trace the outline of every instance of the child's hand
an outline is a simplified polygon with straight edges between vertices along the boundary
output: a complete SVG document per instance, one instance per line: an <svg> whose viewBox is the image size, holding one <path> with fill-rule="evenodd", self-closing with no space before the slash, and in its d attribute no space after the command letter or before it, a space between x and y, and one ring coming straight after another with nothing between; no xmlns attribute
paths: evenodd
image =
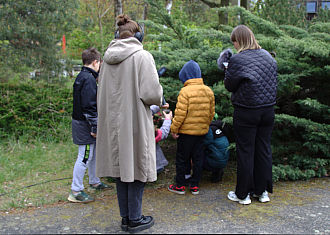
<svg viewBox="0 0 330 235"><path fill-rule="evenodd" d="M163 111L163 114L165 118L165 121L167 119L172 120L172 111L170 110L167 114L166 111Z"/></svg>
<svg viewBox="0 0 330 235"><path fill-rule="evenodd" d="M91 132L91 134L90 132L91 136L94 136L92 137L96 138L96 133Z"/></svg>
<svg viewBox="0 0 330 235"><path fill-rule="evenodd" d="M175 139L176 139L180 136L176 133L171 133L172 137Z"/></svg>
<svg viewBox="0 0 330 235"><path fill-rule="evenodd" d="M163 105L162 106L163 109L168 109L169 108L169 104L167 103Z"/></svg>

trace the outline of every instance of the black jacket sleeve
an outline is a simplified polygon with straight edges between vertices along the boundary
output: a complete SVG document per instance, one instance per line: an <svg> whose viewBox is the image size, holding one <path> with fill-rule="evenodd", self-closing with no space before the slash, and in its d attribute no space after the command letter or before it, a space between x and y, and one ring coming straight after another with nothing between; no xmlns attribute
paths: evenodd
<svg viewBox="0 0 330 235"><path fill-rule="evenodd" d="M231 58L229 62L228 69L226 70L224 84L226 89L231 92L235 92L238 88L243 79L245 78L244 73L243 67L240 62L238 58L239 55L237 54Z"/></svg>
<svg viewBox="0 0 330 235"><path fill-rule="evenodd" d="M84 82L84 84L81 91L81 101L82 113L91 126L91 132L96 133L97 129L97 105L96 101L97 89L96 81L94 77L90 76L88 76Z"/></svg>

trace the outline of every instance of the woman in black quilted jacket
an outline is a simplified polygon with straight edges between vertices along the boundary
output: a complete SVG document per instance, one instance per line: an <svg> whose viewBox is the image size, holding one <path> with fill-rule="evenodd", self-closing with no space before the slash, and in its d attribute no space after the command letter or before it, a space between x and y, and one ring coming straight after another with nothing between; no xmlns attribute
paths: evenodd
<svg viewBox="0 0 330 235"><path fill-rule="evenodd" d="M256 40L252 31L246 25L239 25L232 31L231 40L238 53L232 56L229 61L228 67L226 70L224 83L227 90L232 92L231 100L234 107L233 124L236 141L237 163L237 183L235 192L231 190L228 194L229 199L246 205L251 203L250 192L255 197L259 198L260 202L269 202L268 192L272 194L272 164L271 137L274 121L274 106L276 102L277 78L277 65L275 59L265 50L260 47Z"/></svg>

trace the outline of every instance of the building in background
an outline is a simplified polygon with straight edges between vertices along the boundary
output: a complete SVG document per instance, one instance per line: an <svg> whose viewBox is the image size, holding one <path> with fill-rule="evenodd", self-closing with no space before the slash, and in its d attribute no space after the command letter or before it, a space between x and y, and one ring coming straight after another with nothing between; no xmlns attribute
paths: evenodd
<svg viewBox="0 0 330 235"><path fill-rule="evenodd" d="M307 19L310 20L315 16L316 16L318 11L321 9L325 9L330 10L330 1L318 0L306 0L306 5Z"/></svg>

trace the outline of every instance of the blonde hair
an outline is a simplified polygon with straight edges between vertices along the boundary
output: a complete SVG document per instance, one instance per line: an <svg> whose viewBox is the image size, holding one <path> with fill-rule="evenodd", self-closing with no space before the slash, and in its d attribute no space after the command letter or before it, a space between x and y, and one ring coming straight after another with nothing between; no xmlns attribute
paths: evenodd
<svg viewBox="0 0 330 235"><path fill-rule="evenodd" d="M122 14L117 16L117 21L116 23L118 27L119 33L119 37L120 39L124 39L129 37L133 37L136 32L140 32L140 29L138 25L135 21L131 20L131 18L125 14Z"/></svg>
<svg viewBox="0 0 330 235"><path fill-rule="evenodd" d="M238 52L239 52L250 49L261 49L261 47L256 40L254 35L253 33L247 26L243 25L237 25L233 30L231 34L231 41L234 42L236 41L239 45L239 47Z"/></svg>

